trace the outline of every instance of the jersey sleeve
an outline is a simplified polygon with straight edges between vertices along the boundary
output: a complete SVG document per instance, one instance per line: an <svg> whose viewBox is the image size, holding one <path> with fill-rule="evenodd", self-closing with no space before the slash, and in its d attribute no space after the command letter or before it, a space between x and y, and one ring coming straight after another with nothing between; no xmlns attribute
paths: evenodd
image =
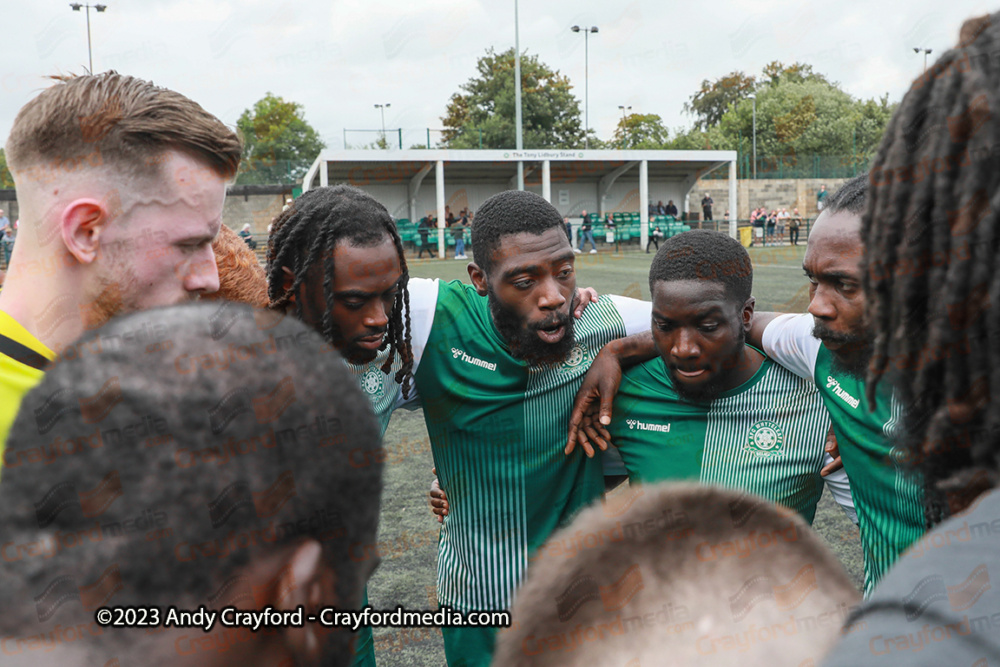
<svg viewBox="0 0 1000 667"><path fill-rule="evenodd" d="M427 345L434 319L438 297L440 281L436 279L412 278L408 282L411 341L414 357L413 372L415 376L424 351Z"/></svg>
<svg viewBox="0 0 1000 667"><path fill-rule="evenodd" d="M821 342L812 336L813 320L812 316L807 313L780 315L767 325L763 333L762 342L765 353L779 364L793 373L805 379L814 381L815 365Z"/></svg>
<svg viewBox="0 0 1000 667"><path fill-rule="evenodd" d="M622 319L626 330L626 336L649 331L651 326L651 302L631 298L617 295L608 295Z"/></svg>

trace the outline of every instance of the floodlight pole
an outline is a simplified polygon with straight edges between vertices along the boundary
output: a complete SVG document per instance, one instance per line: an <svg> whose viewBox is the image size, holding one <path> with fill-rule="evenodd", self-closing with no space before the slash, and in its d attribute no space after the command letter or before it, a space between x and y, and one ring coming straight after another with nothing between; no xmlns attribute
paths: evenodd
<svg viewBox="0 0 1000 667"><path fill-rule="evenodd" d="M756 154L757 156L756 137L756 103L755 97L752 98L753 104L753 126L752 130L753 134L753 179L756 180L757 167Z"/></svg>
<svg viewBox="0 0 1000 667"><path fill-rule="evenodd" d="M71 8L75 11L80 11L81 7L86 8L86 20L87 26L89 74L93 74L92 53L91 31L90 27L89 10L92 6L88 4L74 3L70 3ZM92 7L99 13L103 13L106 9L107 5L97 4Z"/></svg>
<svg viewBox="0 0 1000 667"><path fill-rule="evenodd" d="M582 28L577 25L573 25L571 30L578 33L582 30L585 36L585 149L589 149L589 33L599 33L598 27L594 26L587 28Z"/></svg>
<svg viewBox="0 0 1000 667"><path fill-rule="evenodd" d="M930 53L932 53L932 49L923 47L914 47L913 49L915 53L919 54L920 52L924 52L924 71L926 74L927 66L927 58Z"/></svg>
<svg viewBox="0 0 1000 667"><path fill-rule="evenodd" d="M516 149L519 154L523 149L522 110L521 74L520 61L518 0L514 0L515 18L515 99L516 115L515 119L516 129ZM517 164L517 176L518 190L524 191L524 167L522 159L518 159Z"/></svg>

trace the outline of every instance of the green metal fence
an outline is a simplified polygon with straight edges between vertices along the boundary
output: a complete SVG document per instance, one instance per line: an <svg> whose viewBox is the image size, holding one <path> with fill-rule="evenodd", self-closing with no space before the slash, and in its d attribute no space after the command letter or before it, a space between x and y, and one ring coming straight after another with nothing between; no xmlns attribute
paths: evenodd
<svg viewBox="0 0 1000 667"><path fill-rule="evenodd" d="M869 157L850 155L802 155L790 154L778 156L757 156L756 175L754 173L752 155L740 154L737 161L737 178L742 179L795 179L848 178L864 173L869 168L871 161ZM728 170L718 169L704 177L707 179L728 179Z"/></svg>

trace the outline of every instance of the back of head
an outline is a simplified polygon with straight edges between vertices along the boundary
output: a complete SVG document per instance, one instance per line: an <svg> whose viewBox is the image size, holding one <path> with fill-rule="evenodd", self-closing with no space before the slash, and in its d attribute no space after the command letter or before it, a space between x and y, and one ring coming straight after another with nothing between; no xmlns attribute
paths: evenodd
<svg viewBox="0 0 1000 667"><path fill-rule="evenodd" d="M649 274L649 285L652 293L655 284L662 281L699 280L718 282L725 285L727 293L742 304L750 298L752 290L753 270L749 254L739 242L723 233L707 230L692 230L671 237L663 241L652 262Z"/></svg>
<svg viewBox="0 0 1000 667"><path fill-rule="evenodd" d="M29 181L51 182L83 169L104 167L122 176L148 178L157 175L162 154L171 149L186 153L202 162L227 180L236 174L241 154L241 144L238 136L217 118L183 95L137 78L110 71L99 74L61 78L58 83L43 91L24 106L15 119L6 147L8 164L20 190Z"/></svg>
<svg viewBox="0 0 1000 667"><path fill-rule="evenodd" d="M255 254L247 245L240 236L226 225L222 225L219 233L212 245L218 270L220 287L218 291L201 297L208 300L228 300L260 308L267 307L268 303L266 274L260 265Z"/></svg>
<svg viewBox="0 0 1000 667"><path fill-rule="evenodd" d="M472 225L472 246L476 264L489 275L503 236L525 233L540 235L553 228L563 228L562 217L554 207L542 197L529 191L507 190L491 197L484 202L476 212Z"/></svg>
<svg viewBox="0 0 1000 667"><path fill-rule="evenodd" d="M828 216L844 211L860 216L864 213L866 205L866 199L869 189L870 176L866 173L848 180L832 195L828 196L823 210Z"/></svg>
<svg viewBox="0 0 1000 667"><path fill-rule="evenodd" d="M684 665L797 665L819 660L838 637L840 624L860 597L835 557L794 512L776 507L753 495L700 485L670 484L632 488L628 507L602 505L586 510L567 528L553 535L537 554L512 608L513 627L499 635L494 665L506 666L527 664L562 666L675 664Z"/></svg>
<svg viewBox="0 0 1000 667"><path fill-rule="evenodd" d="M868 392L873 397L878 379L888 374L904 405L912 408L904 430L905 460L920 467L928 488L927 520L934 523L964 506L985 488L995 486L1000 478L1000 446L995 435L1000 427L1000 367L997 363L1000 290L1000 166L1000 119L997 115L1000 74L994 58L1000 43L1000 13L966 21L957 46L946 52L914 82L891 119L871 170L871 190L862 225L866 270L864 283L875 340L875 355L869 371Z"/></svg>
<svg viewBox="0 0 1000 667"><path fill-rule="evenodd" d="M0 632L18 637L58 635L58 626L87 628L69 648L90 647L99 655L136 656L159 635L99 629L93 622L97 606L155 605L183 609L259 608L289 595L253 581L247 573L260 563L272 563L304 541L321 544L321 559L335 574L336 605L357 608L362 586L375 564L362 546L374 543L381 490L380 437L368 403L340 358L319 336L294 319L227 302L156 309L113 320L70 347L25 399L6 446L4 475L0 479L0 524L13 557L5 559L0 584ZM334 632L327 650L347 656L349 633ZM145 655L142 664L161 664Z"/></svg>

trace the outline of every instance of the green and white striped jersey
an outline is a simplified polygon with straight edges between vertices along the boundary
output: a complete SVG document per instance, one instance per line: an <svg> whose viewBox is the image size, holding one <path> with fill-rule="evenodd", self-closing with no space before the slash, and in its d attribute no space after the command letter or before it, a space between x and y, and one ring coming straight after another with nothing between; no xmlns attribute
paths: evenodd
<svg viewBox="0 0 1000 667"><path fill-rule="evenodd" d="M398 407L416 400L416 386L411 382L409 399L403 399L401 385L394 378L402 366L402 362L398 354L395 355L388 375L381 369L389 354L388 348L379 352L374 360L365 364L347 363L359 386L370 401L374 412L380 426L380 433L383 438L393 411Z"/></svg>
<svg viewBox="0 0 1000 667"><path fill-rule="evenodd" d="M885 382L880 383L875 412L870 411L867 405L864 380L834 369L831 353L812 335L813 319L809 314L779 316L768 325L763 335L763 345L767 354L799 376L813 380L820 391L833 423L844 468L851 481L852 492L857 509L865 562L865 592L867 596L900 554L924 533L923 486L919 477L902 466L903 453L891 440L900 424L903 409Z"/></svg>
<svg viewBox="0 0 1000 667"><path fill-rule="evenodd" d="M814 383L796 376L767 358L754 375L740 386L723 393L709 403L694 403L679 397L662 358L655 358L626 371L616 398L609 432L622 456L631 481L650 483L668 480L688 479L748 491L798 512L807 522L812 523L825 480L819 474L827 457L824 447L830 421ZM841 471L827 478L832 493L850 515L853 511L846 474Z"/></svg>
<svg viewBox="0 0 1000 667"><path fill-rule="evenodd" d="M432 326L427 327L421 316L413 328L417 380L438 477L449 498L449 513L442 526L438 563L438 602L462 610L508 609L531 556L556 528L568 522L577 511L603 495L603 478L600 457L588 459L579 448L570 456L564 455L567 426L574 396L595 356L608 341L650 328L651 304L622 297L602 296L598 303L590 304L574 325L576 341L564 363L534 368L512 357L492 321L487 302L472 286L456 281L440 284ZM411 292L411 313L415 316L425 298Z"/></svg>

